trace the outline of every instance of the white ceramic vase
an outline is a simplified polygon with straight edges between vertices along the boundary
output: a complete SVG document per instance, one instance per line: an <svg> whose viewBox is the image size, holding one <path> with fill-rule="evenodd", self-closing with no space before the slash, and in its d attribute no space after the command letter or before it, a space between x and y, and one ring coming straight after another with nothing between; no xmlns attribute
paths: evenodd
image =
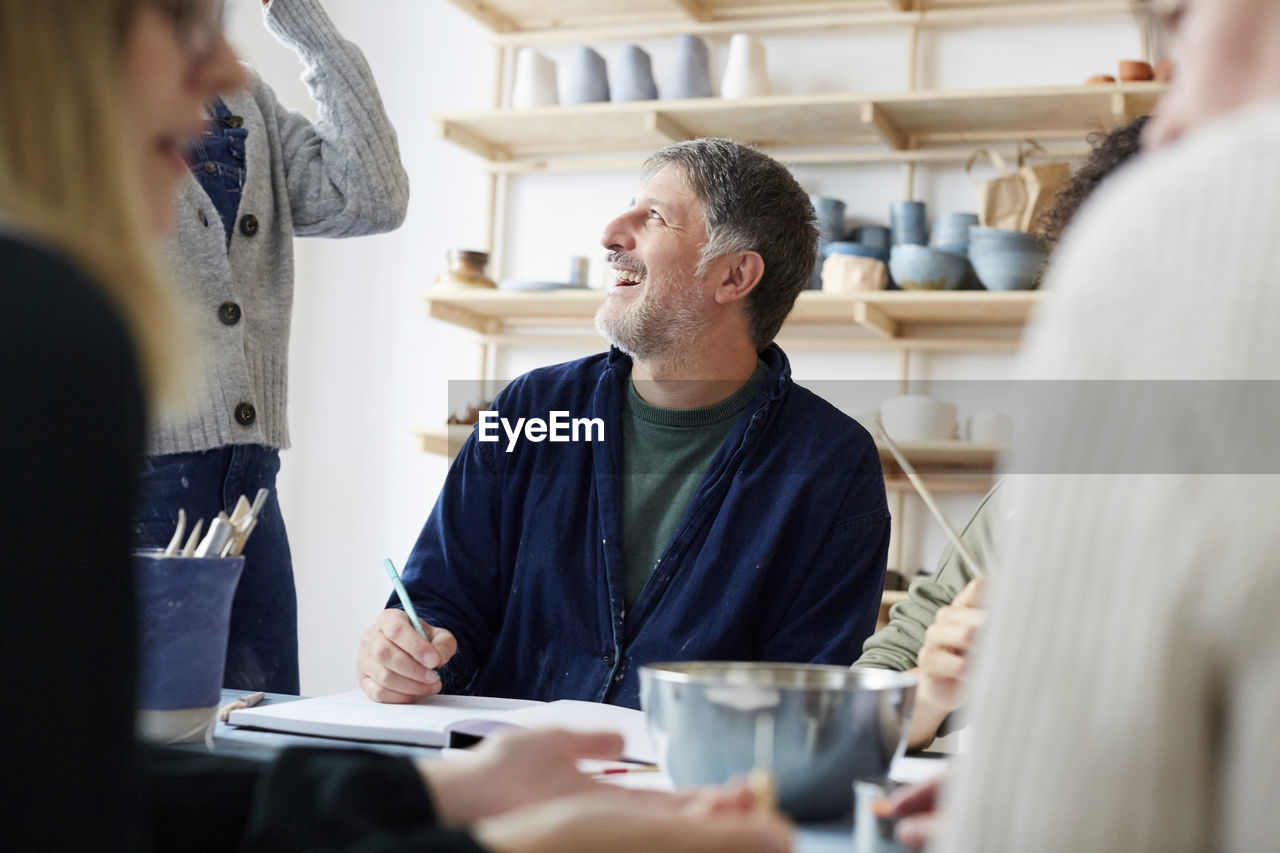
<svg viewBox="0 0 1280 853"><path fill-rule="evenodd" d="M532 48L523 48L518 52L511 102L513 108L522 109L559 104L557 72L555 62Z"/></svg>
<svg viewBox="0 0 1280 853"><path fill-rule="evenodd" d="M767 72L765 48L760 40L748 34L735 34L731 39L727 64L721 87L721 96L727 99L742 99L762 96L770 94L770 86Z"/></svg>

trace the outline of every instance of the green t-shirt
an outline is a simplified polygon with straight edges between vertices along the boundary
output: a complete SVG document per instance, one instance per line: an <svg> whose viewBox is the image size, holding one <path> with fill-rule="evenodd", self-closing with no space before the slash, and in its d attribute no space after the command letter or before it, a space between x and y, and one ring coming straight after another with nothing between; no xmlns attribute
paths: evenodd
<svg viewBox="0 0 1280 853"><path fill-rule="evenodd" d="M719 403L696 409L665 409L648 404L637 394L633 382L628 382L622 429L622 537L627 609L631 608L653 573L672 538L709 465L738 418L758 392L767 374L767 366L759 360L755 372L737 392Z"/></svg>

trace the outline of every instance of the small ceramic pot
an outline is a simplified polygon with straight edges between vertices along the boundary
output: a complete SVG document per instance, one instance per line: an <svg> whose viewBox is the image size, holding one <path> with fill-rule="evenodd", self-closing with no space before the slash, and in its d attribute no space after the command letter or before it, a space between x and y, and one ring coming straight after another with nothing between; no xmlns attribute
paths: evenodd
<svg viewBox="0 0 1280 853"><path fill-rule="evenodd" d="M846 204L843 200L815 195L810 195L810 201L814 208L820 231L820 243L824 244L839 240L845 232L844 223L845 218Z"/></svg>
<svg viewBox="0 0 1280 853"><path fill-rule="evenodd" d="M648 53L633 43L624 46L614 69L612 91L612 99L616 102L653 100L658 98L658 92L652 71L651 59Z"/></svg>
<svg viewBox="0 0 1280 853"><path fill-rule="evenodd" d="M1122 60L1118 66L1118 76L1120 81L1127 82L1149 81L1154 78L1154 70L1151 65L1144 61Z"/></svg>
<svg viewBox="0 0 1280 853"><path fill-rule="evenodd" d="M728 60L721 88L722 97L729 99L742 99L770 95L770 86L767 72L765 48L762 42L754 36L740 33L732 36L730 43Z"/></svg>
<svg viewBox="0 0 1280 853"><path fill-rule="evenodd" d="M849 236L849 241L859 243L863 245L884 250L886 260L888 251L892 244L892 232L890 228L876 225L869 225L853 229Z"/></svg>
<svg viewBox="0 0 1280 853"><path fill-rule="evenodd" d="M610 92L606 62L600 54L590 47L581 46L574 54L570 63L566 84L564 102L568 104L577 104L610 101Z"/></svg>
<svg viewBox="0 0 1280 853"><path fill-rule="evenodd" d="M924 245L927 241L926 206L922 201L901 201L891 204L890 213L892 239L893 245L906 244Z"/></svg>
<svg viewBox="0 0 1280 853"><path fill-rule="evenodd" d="M1112 84L1116 83L1116 78L1111 75L1096 75L1089 77L1086 81L1086 85L1093 85Z"/></svg>
<svg viewBox="0 0 1280 853"><path fill-rule="evenodd" d="M839 253L834 253L827 258L822 267L822 291L840 294L884 290L888 283L888 272L884 262L872 257L865 257Z"/></svg>
<svg viewBox="0 0 1280 853"><path fill-rule="evenodd" d="M531 48L521 48L518 54L511 102L512 108L521 109L559 104L557 73L556 66L551 59Z"/></svg>
<svg viewBox="0 0 1280 853"><path fill-rule="evenodd" d="M708 48L701 38L694 35L684 35L680 39L675 63L671 74L662 90L666 99L704 98L715 96L710 73L710 61Z"/></svg>

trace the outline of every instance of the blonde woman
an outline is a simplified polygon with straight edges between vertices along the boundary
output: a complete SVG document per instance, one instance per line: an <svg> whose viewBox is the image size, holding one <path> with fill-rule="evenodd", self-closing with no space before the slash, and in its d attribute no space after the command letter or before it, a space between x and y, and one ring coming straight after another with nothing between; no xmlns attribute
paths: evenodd
<svg viewBox="0 0 1280 853"><path fill-rule="evenodd" d="M170 225L175 183L186 171L182 150L201 129L204 103L214 94L244 85L244 77L221 32L221 0L0 0L0 401L0 640L6 701L0 704L0 838L7 850L329 849L532 850L786 850L787 830L778 819L747 816L752 798L744 791L710 792L696 799L606 789L576 771L579 756L613 757L622 748L618 736L537 732L497 741L469 762L415 766L406 759L355 750L293 750L269 764L171 750L141 751L132 740L134 688L133 593L129 554L147 400L161 400L175 387L174 365L182 360L168 292L151 261L149 235Z"/></svg>

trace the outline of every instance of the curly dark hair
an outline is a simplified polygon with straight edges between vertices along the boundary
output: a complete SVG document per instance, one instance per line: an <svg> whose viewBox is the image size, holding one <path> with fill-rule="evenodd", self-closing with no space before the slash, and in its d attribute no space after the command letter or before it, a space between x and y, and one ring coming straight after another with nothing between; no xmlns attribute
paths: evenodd
<svg viewBox="0 0 1280 853"><path fill-rule="evenodd" d="M1107 133L1094 133L1087 137L1093 151L1068 183L1057 194L1051 207L1044 211L1036 224L1037 232L1051 244L1059 240L1079 209L1099 185L1103 182L1118 168L1141 150L1141 135L1149 117L1142 116Z"/></svg>

